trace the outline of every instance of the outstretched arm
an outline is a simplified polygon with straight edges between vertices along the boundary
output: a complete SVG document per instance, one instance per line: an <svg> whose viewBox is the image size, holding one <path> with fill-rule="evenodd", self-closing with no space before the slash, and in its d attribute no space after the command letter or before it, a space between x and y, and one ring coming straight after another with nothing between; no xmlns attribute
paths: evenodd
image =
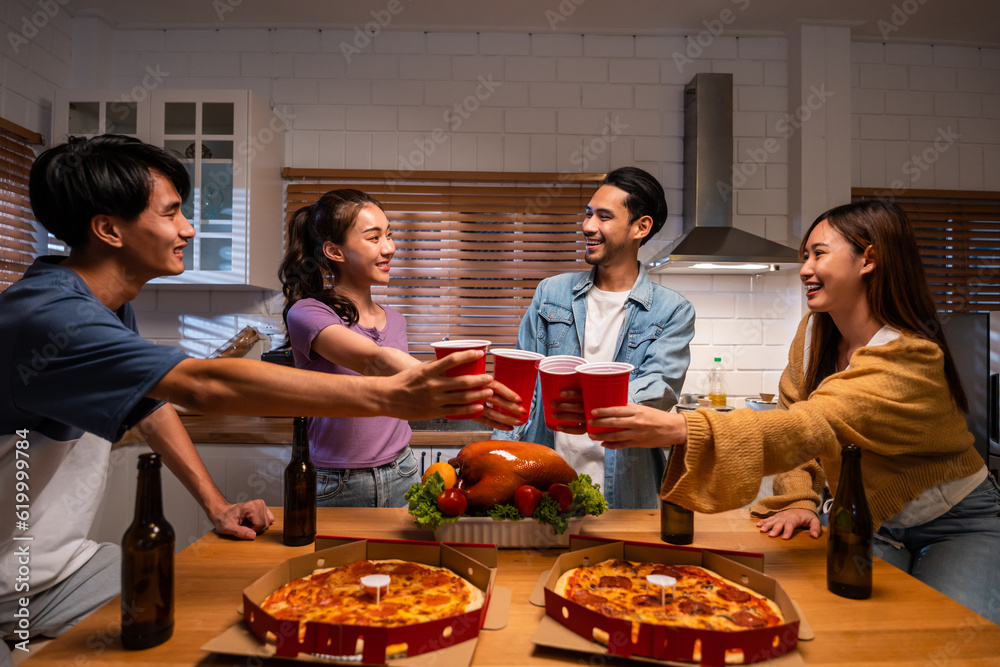
<svg viewBox="0 0 1000 667"><path fill-rule="evenodd" d="M665 412L659 409L630 403L624 406L601 408L594 409L589 417L594 426L622 429L617 431L592 434L590 439L601 440L604 447L611 449L635 447L654 448L685 444L687 440L687 422L683 416L675 413Z"/></svg>
<svg viewBox="0 0 1000 667"><path fill-rule="evenodd" d="M471 413L476 408L465 404L483 401L492 395L492 389L480 389L493 381L489 375L445 377L446 370L470 362L482 355L482 351L462 351L440 360L417 366L391 376L374 378L338 375L301 370L247 359L185 359L172 368L146 395L205 414L293 416L365 417L383 415L412 420Z"/></svg>
<svg viewBox="0 0 1000 667"><path fill-rule="evenodd" d="M327 360L366 376L389 376L421 365L420 361L401 350L391 347L378 345L370 339L341 325L331 325L319 332L312 341L312 350ZM490 428L509 430L518 423L518 419L493 408L487 403L483 413L472 419ZM522 412L520 404L513 401L515 394L502 384L495 381L488 386L493 392L492 404L503 407L513 413Z"/></svg>
<svg viewBox="0 0 1000 667"><path fill-rule="evenodd" d="M419 366L421 362L404 351L390 346L380 346L370 339L340 324L333 324L322 329L312 340L312 350L326 360L366 376L389 376L412 367Z"/></svg>

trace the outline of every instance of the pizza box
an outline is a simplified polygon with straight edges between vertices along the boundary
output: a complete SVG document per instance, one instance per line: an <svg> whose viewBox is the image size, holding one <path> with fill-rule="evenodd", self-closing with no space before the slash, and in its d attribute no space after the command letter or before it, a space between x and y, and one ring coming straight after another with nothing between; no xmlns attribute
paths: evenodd
<svg viewBox="0 0 1000 667"><path fill-rule="evenodd" d="M496 520L489 517L462 517L455 522L441 524L434 532L435 539L444 542L468 542L494 544L502 548L534 548L539 549L559 547L566 548L569 544L569 538L572 533L578 533L585 517L575 517L568 520L568 529L561 534L556 535L551 526L539 524L536 519L526 518L518 521L506 520Z"/></svg>
<svg viewBox="0 0 1000 667"><path fill-rule="evenodd" d="M243 619L203 646L206 651L264 658L279 658L310 662L379 665L386 664L386 648L391 644L407 643L406 657L392 659L392 665L427 667L444 659L447 664L470 665L480 629L499 629L505 626L511 598L509 590L494 586L497 560L496 545L456 545L431 542L331 537L317 537L315 552L287 559L243 590ZM444 567L451 570L484 592L484 605L481 609L452 617L399 628L386 628L307 622L304 638L299 641L299 622L277 620L259 607L265 598L285 583L312 573L316 569L365 560L397 559ZM359 638L363 639L361 653L355 654Z"/></svg>
<svg viewBox="0 0 1000 667"><path fill-rule="evenodd" d="M799 638L800 618L796 607L777 581L762 574L763 556L758 554L606 539L597 537L573 535L570 540L570 550L558 558L544 582L543 597L546 614L533 638L535 644L601 655L611 655L668 665L691 665L696 641L701 645L701 665L726 665L728 650L733 661L742 650L742 664L759 663L787 666L804 664L795 649ZM634 642L631 622L603 616L556 594L554 588L561 574L572 568L603 561L610 558L677 565L699 565L766 596L777 603L786 622L780 626L734 632L641 624ZM593 640L594 630L599 628L608 634L609 640L607 647Z"/></svg>

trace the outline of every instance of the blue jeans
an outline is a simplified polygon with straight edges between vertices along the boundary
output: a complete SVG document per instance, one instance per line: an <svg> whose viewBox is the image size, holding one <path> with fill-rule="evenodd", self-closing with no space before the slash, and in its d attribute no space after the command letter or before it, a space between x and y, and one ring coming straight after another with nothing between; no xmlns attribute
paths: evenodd
<svg viewBox="0 0 1000 667"><path fill-rule="evenodd" d="M904 529L880 529L874 542L874 554L995 623L1000 624L1000 486L989 476L983 483L945 514L924 524Z"/></svg>
<svg viewBox="0 0 1000 667"><path fill-rule="evenodd" d="M395 461L373 468L345 469L317 468L317 506L324 507L406 507L407 503L404 498L405 493L412 484L419 481L417 460L410 447L406 445Z"/></svg>

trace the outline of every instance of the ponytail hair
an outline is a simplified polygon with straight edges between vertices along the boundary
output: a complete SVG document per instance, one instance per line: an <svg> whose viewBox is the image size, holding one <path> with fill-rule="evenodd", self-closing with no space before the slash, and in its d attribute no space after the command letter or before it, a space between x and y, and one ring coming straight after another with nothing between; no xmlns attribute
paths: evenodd
<svg viewBox="0 0 1000 667"><path fill-rule="evenodd" d="M344 243L360 212L366 206L371 205L382 209L381 204L368 194L354 189L340 189L327 192L314 204L298 209L289 220L286 231L287 249L279 267L278 275L286 301L282 315L287 329L287 314L292 305L301 299L313 298L331 307L341 319L353 326L359 319L357 305L349 298L336 292L336 282L339 270L338 265L324 254L323 245L328 241L340 246Z"/></svg>

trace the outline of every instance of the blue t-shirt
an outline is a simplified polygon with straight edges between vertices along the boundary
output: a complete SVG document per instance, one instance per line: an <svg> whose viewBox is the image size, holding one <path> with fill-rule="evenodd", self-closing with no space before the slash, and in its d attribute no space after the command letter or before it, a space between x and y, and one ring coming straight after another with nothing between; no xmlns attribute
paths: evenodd
<svg viewBox="0 0 1000 667"><path fill-rule="evenodd" d="M144 396L178 363L188 356L179 348L154 344L140 337L130 303L113 312L101 303L76 271L61 266L62 257L40 257L32 265L22 278L0 294L0 368L7 368L7 380L0 385L0 434L9 434L25 428L65 442L88 431L113 442L162 403Z"/></svg>
<svg viewBox="0 0 1000 667"><path fill-rule="evenodd" d="M17 572L22 546L30 543L31 562L30 577L15 581L13 577L0 577L0 602L34 595L66 579L91 558L99 546L87 538L103 497L109 466L111 443L162 404L144 395L187 355L178 348L156 345L139 337L132 309L127 303L115 312L104 306L76 272L59 264L63 258L45 257L37 259L21 279L0 295L0 367L7 369L6 381L0 382L0 498L14 499L15 468L26 465L31 488L20 503L17 523L14 512L0 513L0 572Z"/></svg>

